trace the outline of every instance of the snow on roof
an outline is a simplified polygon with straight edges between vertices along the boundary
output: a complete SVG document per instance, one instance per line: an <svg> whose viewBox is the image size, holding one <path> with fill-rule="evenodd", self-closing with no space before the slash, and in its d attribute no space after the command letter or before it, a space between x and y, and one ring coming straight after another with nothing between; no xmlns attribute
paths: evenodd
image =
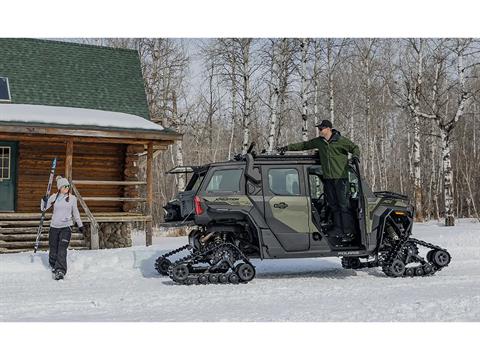
<svg viewBox="0 0 480 360"><path fill-rule="evenodd" d="M66 107L38 105L14 104L0 104L0 122L23 123L54 126L57 125L73 127L77 126L86 127L98 127L150 131L163 131L163 127L139 116L124 113L90 109Z"/></svg>

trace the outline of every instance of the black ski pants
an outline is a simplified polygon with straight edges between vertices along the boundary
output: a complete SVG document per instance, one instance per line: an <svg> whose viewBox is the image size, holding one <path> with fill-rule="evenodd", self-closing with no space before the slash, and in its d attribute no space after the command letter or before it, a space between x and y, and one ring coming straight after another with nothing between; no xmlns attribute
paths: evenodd
<svg viewBox="0 0 480 360"><path fill-rule="evenodd" d="M324 186L327 202L332 210L333 214L334 228L333 232L337 235L347 234L355 232L354 220L349 206L348 189L349 184L348 179L323 179Z"/></svg>
<svg viewBox="0 0 480 360"><path fill-rule="evenodd" d="M71 237L72 232L70 227L56 228L50 227L49 234L49 262L51 267L56 270L61 270L65 275L67 271L67 251Z"/></svg>

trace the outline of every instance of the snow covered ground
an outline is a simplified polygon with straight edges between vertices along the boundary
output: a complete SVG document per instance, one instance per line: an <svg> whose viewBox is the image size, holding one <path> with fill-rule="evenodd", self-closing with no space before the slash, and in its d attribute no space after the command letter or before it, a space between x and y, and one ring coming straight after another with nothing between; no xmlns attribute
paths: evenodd
<svg viewBox="0 0 480 360"><path fill-rule="evenodd" d="M69 251L69 269L66 279L60 282L52 281L46 252L0 255L0 321L480 321L480 224L471 220L460 220L457 226L448 228L434 222L414 225L414 236L447 248L452 254L452 264L432 277L394 279L385 277L378 268L356 271L342 269L338 258L294 260L279 260L257 261L257 278L248 284L233 285L183 286L173 284L169 278L159 276L153 268L154 260L165 251L185 244L186 238L155 237L154 246L147 248L141 245L143 236L138 236L134 248L92 251Z"/></svg>

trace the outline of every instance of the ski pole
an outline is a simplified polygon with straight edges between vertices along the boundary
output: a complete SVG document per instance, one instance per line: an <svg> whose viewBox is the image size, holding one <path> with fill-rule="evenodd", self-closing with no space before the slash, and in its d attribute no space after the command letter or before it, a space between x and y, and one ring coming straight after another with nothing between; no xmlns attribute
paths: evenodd
<svg viewBox="0 0 480 360"><path fill-rule="evenodd" d="M34 253L36 253L38 249L45 216L48 200L44 204L43 209L41 214L40 223L38 228L36 240L34 248ZM56 167L57 160L56 156L52 162L48 184L46 194L47 200L50 195L52 185Z"/></svg>

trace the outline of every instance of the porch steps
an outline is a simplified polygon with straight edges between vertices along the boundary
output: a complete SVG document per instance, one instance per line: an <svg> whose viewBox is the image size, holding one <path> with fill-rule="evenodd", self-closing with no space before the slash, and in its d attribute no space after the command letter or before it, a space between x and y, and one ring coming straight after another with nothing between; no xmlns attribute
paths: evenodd
<svg viewBox="0 0 480 360"><path fill-rule="evenodd" d="M37 234L40 217L40 214L10 213L0 213L0 253L7 253L27 251L33 250ZM74 226L69 248L78 249L89 249L89 245L83 237L83 234L77 232L77 228ZM51 214L46 214L39 245L39 250L44 250L48 249L48 236Z"/></svg>

